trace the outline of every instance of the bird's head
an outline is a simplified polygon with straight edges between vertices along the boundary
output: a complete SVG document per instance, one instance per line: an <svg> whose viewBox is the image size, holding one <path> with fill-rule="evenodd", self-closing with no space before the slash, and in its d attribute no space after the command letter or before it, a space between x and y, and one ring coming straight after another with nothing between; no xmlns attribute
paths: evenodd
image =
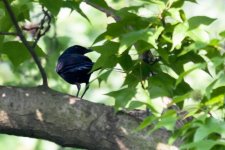
<svg viewBox="0 0 225 150"><path fill-rule="evenodd" d="M85 53L92 52L92 50L90 49L88 49L84 47L77 45L73 45L75 46L72 46L66 49L64 53L65 54L79 54L84 55Z"/></svg>

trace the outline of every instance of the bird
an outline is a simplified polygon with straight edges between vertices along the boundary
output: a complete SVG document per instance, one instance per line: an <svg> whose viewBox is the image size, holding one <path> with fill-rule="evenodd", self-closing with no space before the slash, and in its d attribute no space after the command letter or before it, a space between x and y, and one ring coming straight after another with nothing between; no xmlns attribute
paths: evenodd
<svg viewBox="0 0 225 150"><path fill-rule="evenodd" d="M75 45L68 48L59 56L58 61L56 67L56 72L67 82L71 84L73 84L77 86L77 90L76 98L77 96L78 98L81 87L81 83L85 83L85 89L82 95L81 94L81 99L85 94L89 87L89 80L92 72L91 71L94 63L93 63L91 59L84 55L87 53L92 52L92 50L79 45Z"/></svg>

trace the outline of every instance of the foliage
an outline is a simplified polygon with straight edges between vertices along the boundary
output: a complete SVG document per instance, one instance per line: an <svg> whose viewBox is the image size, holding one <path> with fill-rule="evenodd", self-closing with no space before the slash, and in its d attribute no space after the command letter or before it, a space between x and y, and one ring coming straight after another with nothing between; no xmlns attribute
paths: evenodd
<svg viewBox="0 0 225 150"><path fill-rule="evenodd" d="M182 137L185 143L180 149L216 149L225 147L225 125L224 121L225 117L224 107L225 95L225 55L224 50L221 45L225 38L225 31L221 32L218 38L210 39L206 27L216 20L205 16L196 16L187 18L183 9L184 0L136 0L132 5L113 11L114 15L119 17L119 20L107 24L107 29L94 40L92 49L101 55L97 60L93 69L102 67L102 74L98 77L99 82L107 81L112 71L103 71L106 69L112 69L117 66L121 67L125 79L121 89L107 93L107 95L115 98L115 109L133 109L146 107L151 110L152 116L146 118L138 129L142 129L153 123L156 125L153 130L163 127L171 131L173 134L168 142L172 144L178 137ZM54 1L50 0L45 0L33 1L23 0L21 1L12 1L11 5L18 21L22 24L27 20L32 21L29 10L40 4L47 8L52 14L53 19L57 19L57 16L61 8L68 8L72 11L76 11L91 23L91 21L80 8L81 0L58 0ZM29 61L29 56L22 43L17 39L11 37L0 35L0 52L1 60L11 62L15 70L25 68L28 64L20 64ZM37 46L36 51L38 55L42 60L48 73L48 79L56 79L53 68L55 63L50 60L55 60L61 51L45 51ZM0 3L0 21L5 23L0 25L0 32L14 32L15 30L2 3ZM201 76L204 74L208 76L210 80L203 84L200 89L195 87L189 80L194 73L198 73L197 79L191 79L194 81L204 81ZM55 48L48 44L47 49L55 49L59 50L66 47L69 40L65 37L54 37L56 40L61 38ZM162 107L169 107L175 105L180 109L176 111L170 109L166 109L159 111L156 101L160 101L161 99L165 100ZM96 1L91 1L91 3L106 10L112 10L105 1ZM150 14L150 8L154 6L158 10L155 15L143 16L139 10L144 10ZM175 127L177 121L185 121L189 116L193 119L179 128ZM36 72L34 75L35 79L33 84L40 82L40 78ZM44 41L51 41L50 37L46 36ZM196 0L188 0L189 2L196 3ZM186 115L178 115L184 111ZM25 36L29 39L29 33ZM33 64L32 69L36 70Z"/></svg>

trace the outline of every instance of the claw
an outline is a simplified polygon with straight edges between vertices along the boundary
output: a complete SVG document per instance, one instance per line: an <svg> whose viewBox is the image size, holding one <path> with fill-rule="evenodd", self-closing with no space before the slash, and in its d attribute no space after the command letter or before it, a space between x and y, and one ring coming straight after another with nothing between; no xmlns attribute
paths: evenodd
<svg viewBox="0 0 225 150"><path fill-rule="evenodd" d="M76 83L76 85L78 90L76 96L77 98L79 95L79 94L81 86L79 83ZM81 98L82 98L82 97L81 96Z"/></svg>
<svg viewBox="0 0 225 150"><path fill-rule="evenodd" d="M81 100L83 96L84 96L86 92L89 88L89 83L86 83L84 92L83 93L81 97Z"/></svg>

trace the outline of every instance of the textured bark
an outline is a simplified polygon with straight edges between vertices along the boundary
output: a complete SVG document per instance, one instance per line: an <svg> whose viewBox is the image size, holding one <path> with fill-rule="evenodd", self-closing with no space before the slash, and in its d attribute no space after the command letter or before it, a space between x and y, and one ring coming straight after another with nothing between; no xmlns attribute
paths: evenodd
<svg viewBox="0 0 225 150"><path fill-rule="evenodd" d="M135 150L144 150L155 149L159 143L166 143L169 136L169 133L165 130L161 129L156 131L150 136L145 135L146 131L134 132L134 129L139 126L140 120L134 117L122 112L115 114L112 107L94 103L87 101L78 99L74 97L54 91L48 88L40 87L25 88L17 87L2 87L0 89L0 133L31 137L45 139L56 143L63 146L76 147L98 150L115 150L119 149L128 150L126 149Z"/></svg>

